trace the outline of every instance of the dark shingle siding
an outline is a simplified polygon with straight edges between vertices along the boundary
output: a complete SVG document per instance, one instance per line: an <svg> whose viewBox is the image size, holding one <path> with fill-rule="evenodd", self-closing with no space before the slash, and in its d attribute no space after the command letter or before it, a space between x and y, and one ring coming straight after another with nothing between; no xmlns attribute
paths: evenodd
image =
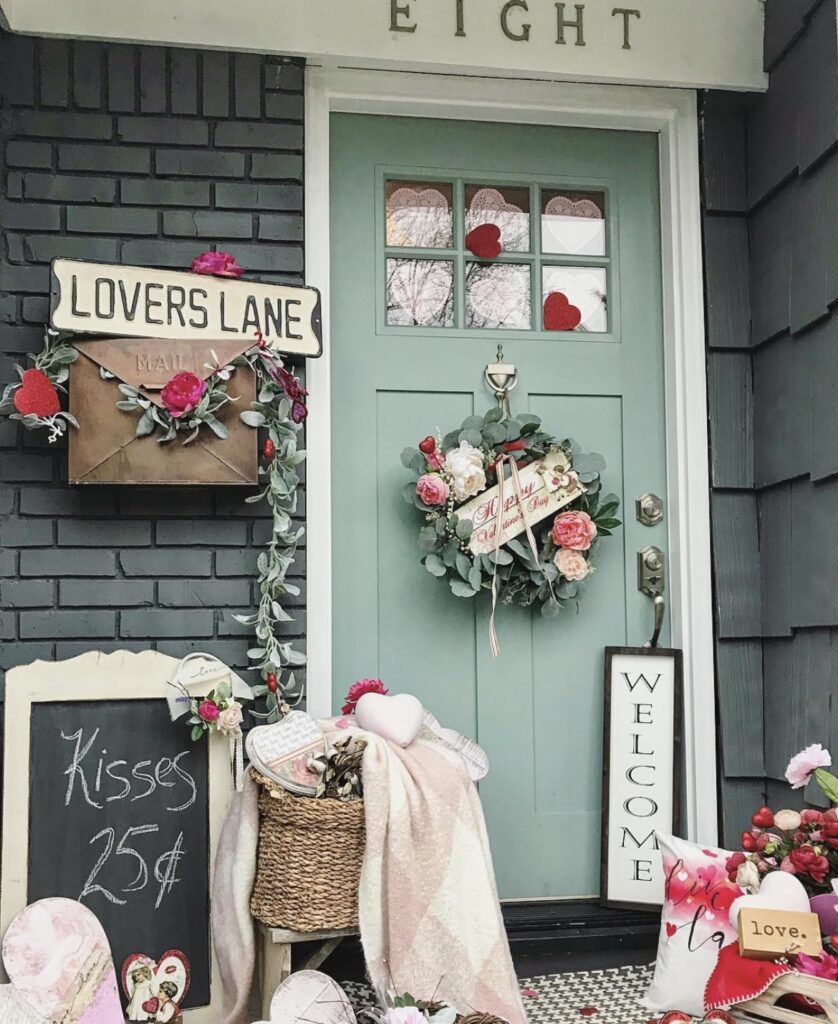
<svg viewBox="0 0 838 1024"><path fill-rule="evenodd" d="M259 278L302 279L302 68L272 57L0 36L0 99L2 106L3 243L0 258L0 380L10 380L11 363L40 348L49 284L47 262L55 255L180 267L217 242ZM176 656L203 649L242 669L250 639L230 616L254 607L256 558L264 540L265 507L245 504L243 493L223 489L71 488L66 485L66 451L63 443L52 448L7 421L0 429L0 671L39 658L70 657L85 650L154 647ZM288 635L301 636L305 626L303 605L295 598L298 611ZM291 573L298 578L304 571L304 551ZM269 104L272 123L261 121Z"/></svg>

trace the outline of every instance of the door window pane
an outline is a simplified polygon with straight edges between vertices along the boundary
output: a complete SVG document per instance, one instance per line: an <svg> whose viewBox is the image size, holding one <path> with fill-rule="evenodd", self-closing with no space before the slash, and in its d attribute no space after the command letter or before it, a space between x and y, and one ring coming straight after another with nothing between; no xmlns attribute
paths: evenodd
<svg viewBox="0 0 838 1024"><path fill-rule="evenodd" d="M602 333L608 331L607 302L607 274L605 268L569 267L544 267L543 272L544 331L573 331Z"/></svg>
<svg viewBox="0 0 838 1024"><path fill-rule="evenodd" d="M605 214L605 195L600 192L553 191L544 189L541 194L542 210L541 226L542 236L542 252L551 254L606 255Z"/></svg>
<svg viewBox="0 0 838 1024"><path fill-rule="evenodd" d="M477 229L491 224L499 229L501 252L528 252L530 248L530 194L528 188L467 185L465 191L465 222L466 248L478 254L469 241L469 235Z"/></svg>
<svg viewBox="0 0 838 1024"><path fill-rule="evenodd" d="M453 263L445 260L391 259L386 260L387 284L387 325L394 326L451 327L454 320Z"/></svg>
<svg viewBox="0 0 838 1024"><path fill-rule="evenodd" d="M440 183L389 181L386 186L386 245L391 246L418 248L451 248L453 241L453 223L452 219L453 187L450 183Z"/></svg>
<svg viewBox="0 0 838 1024"><path fill-rule="evenodd" d="M503 263L488 264L480 263L468 263L466 269L466 327L478 328L530 329L531 324L531 300L530 267L526 265Z"/></svg>

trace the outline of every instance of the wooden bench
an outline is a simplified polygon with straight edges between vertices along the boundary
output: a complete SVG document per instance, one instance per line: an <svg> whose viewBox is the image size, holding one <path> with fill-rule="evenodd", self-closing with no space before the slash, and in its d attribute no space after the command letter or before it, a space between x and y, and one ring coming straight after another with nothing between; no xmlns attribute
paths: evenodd
<svg viewBox="0 0 838 1024"><path fill-rule="evenodd" d="M314 942L319 944L299 969L315 970L321 966L345 937L359 934L357 928L318 931L314 932L297 932L286 929L269 927L260 924L258 928L259 938L259 976L262 995L262 1013L265 1020L270 1020L270 1005L275 989L292 973L292 946L297 943Z"/></svg>

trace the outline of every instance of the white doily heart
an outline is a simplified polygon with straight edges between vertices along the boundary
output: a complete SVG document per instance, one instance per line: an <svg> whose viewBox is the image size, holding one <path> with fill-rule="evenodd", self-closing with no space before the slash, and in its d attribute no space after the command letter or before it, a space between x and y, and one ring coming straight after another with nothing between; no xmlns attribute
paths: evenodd
<svg viewBox="0 0 838 1024"><path fill-rule="evenodd" d="M527 251L529 247L529 216L518 206L507 201L498 189L487 187L478 190L474 195L466 212L465 227L467 234L480 225L493 222L500 230L502 247L505 252Z"/></svg>
<svg viewBox="0 0 838 1024"><path fill-rule="evenodd" d="M546 204L544 216L542 220L542 250L551 253L586 254L591 250L591 254L600 256L604 251L604 222L600 209L592 200L584 199L574 201L564 196L555 196Z"/></svg>
<svg viewBox="0 0 838 1024"><path fill-rule="evenodd" d="M123 1019L114 967L108 939L94 914L78 902L58 897L32 903L16 917L6 932L2 946L3 963L11 982L37 1019L48 1024L112 1024Z"/></svg>
<svg viewBox="0 0 838 1024"><path fill-rule="evenodd" d="M449 204L442 192L435 188L420 189L404 186L395 190L387 201L387 241L390 246L446 248L451 244L451 222Z"/></svg>
<svg viewBox="0 0 838 1024"><path fill-rule="evenodd" d="M402 311L403 317L397 317L397 322L422 326L444 326L440 321L449 319L443 314L446 308L452 309L452 290L453 284L451 264L443 261L417 260L390 260L388 268L388 304Z"/></svg>
<svg viewBox="0 0 838 1024"><path fill-rule="evenodd" d="M469 319L471 327L491 326L527 329L530 323L530 284L527 270L516 265L503 264L476 267L470 274L468 287Z"/></svg>

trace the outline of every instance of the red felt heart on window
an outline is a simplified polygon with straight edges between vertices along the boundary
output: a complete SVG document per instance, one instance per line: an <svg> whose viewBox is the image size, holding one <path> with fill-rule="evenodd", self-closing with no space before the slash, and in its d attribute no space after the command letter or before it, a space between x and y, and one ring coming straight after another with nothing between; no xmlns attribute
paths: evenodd
<svg viewBox="0 0 838 1024"><path fill-rule="evenodd" d="M17 411L22 415L34 415L44 418L54 415L60 411L60 404L56 388L44 372L33 368L25 371L22 378L22 385L13 393L13 403Z"/></svg>
<svg viewBox="0 0 838 1024"><path fill-rule="evenodd" d="M467 234L465 241L466 247L472 254L483 259L492 259L498 256L503 249L500 241L501 233L497 225L490 223L486 223L475 228Z"/></svg>
<svg viewBox="0 0 838 1024"><path fill-rule="evenodd" d="M544 329L551 331L568 331L573 330L581 323L582 315L580 309L570 303L566 295L561 292L552 292L547 297L544 304Z"/></svg>
<svg viewBox="0 0 838 1024"><path fill-rule="evenodd" d="M666 934L670 939L677 931L677 927L675 924L668 922L666 925Z"/></svg>

